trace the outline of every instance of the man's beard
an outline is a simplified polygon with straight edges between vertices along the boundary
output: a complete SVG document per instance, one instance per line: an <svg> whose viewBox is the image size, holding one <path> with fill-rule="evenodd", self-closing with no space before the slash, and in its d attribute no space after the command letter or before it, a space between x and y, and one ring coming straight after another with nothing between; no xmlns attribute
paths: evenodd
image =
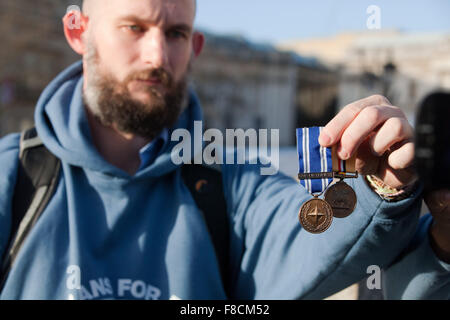
<svg viewBox="0 0 450 320"><path fill-rule="evenodd" d="M169 73L160 68L147 70L130 74L122 83L110 74L104 73L100 70L98 54L94 45L90 44L87 56L85 58L87 66L87 81L83 96L84 102L99 122L105 126L114 128L125 133L134 134L147 139L152 140L160 134L164 128L171 128L176 122L187 99L187 82L190 66L181 81L175 83ZM150 96L147 103L133 99L127 85L137 79L143 80L158 79L165 90L165 94L160 92L151 86L146 86L141 90Z"/></svg>

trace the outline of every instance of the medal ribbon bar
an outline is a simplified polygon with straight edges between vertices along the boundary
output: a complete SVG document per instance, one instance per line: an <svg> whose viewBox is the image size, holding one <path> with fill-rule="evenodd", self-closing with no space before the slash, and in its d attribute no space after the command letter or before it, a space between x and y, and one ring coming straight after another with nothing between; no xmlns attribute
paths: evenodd
<svg viewBox="0 0 450 320"><path fill-rule="evenodd" d="M359 177L357 172L353 173L343 172L320 172L318 173L299 173L298 175L298 179L300 180L313 179L322 179L335 178L342 179L351 178L355 178Z"/></svg>
<svg viewBox="0 0 450 320"><path fill-rule="evenodd" d="M312 127L310 128L299 128L296 130L297 140L297 148L299 163L299 172L298 177L302 185L307 189L309 193L319 193L325 190L334 178L344 179L347 178L357 178L358 174L355 169L355 156L347 160L341 160L337 155L337 147L327 148L320 146L318 139L324 127Z"/></svg>
<svg viewBox="0 0 450 320"><path fill-rule="evenodd" d="M324 191L332 181L333 177L326 174L333 171L332 164L332 156L331 149L322 147L319 143L318 139L323 128L324 127L312 127L310 128L300 128L296 130L297 142L297 148L299 164L299 174L307 174L304 179L301 179L300 183L307 189L309 193L315 193Z"/></svg>

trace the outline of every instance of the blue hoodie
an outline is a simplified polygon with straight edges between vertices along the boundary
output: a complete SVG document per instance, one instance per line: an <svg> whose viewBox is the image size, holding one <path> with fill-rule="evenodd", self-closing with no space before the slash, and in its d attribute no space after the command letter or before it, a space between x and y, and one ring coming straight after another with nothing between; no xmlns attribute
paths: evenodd
<svg viewBox="0 0 450 320"><path fill-rule="evenodd" d="M62 173L55 194L21 249L1 295L2 299L207 299L226 299L213 246L205 223L180 175L179 167L171 162L171 150L177 142L168 141L153 160L132 176L105 161L93 145L82 101L83 76L81 63L76 63L59 75L44 91L37 105L35 119L37 130L46 147L62 160ZM302 230L297 217L301 204L311 197L303 188L292 179L283 175L261 176L259 166L249 165L222 165L223 183L230 224L230 266L232 299L310 299L323 298L367 276L367 268L371 265L385 266L391 263L412 239L417 226L420 203L418 191L409 198L396 203L383 202L366 184L363 178L348 182L357 190L358 199L357 210L347 219L335 219L331 227L323 234L315 235ZM0 178L0 253L3 254L10 233L12 193L15 185L18 163L19 137L16 133L0 140L0 165L3 169ZM191 93L189 105L169 134L176 128L185 128L193 132L193 122L203 118L196 96Z"/></svg>
<svg viewBox="0 0 450 320"><path fill-rule="evenodd" d="M450 300L450 264L440 260L434 253L430 244L429 229L433 221L432 216L429 213L421 218L419 227L410 245L385 272L383 279L384 295L386 299L405 299L403 300L431 299L435 300L440 299Z"/></svg>

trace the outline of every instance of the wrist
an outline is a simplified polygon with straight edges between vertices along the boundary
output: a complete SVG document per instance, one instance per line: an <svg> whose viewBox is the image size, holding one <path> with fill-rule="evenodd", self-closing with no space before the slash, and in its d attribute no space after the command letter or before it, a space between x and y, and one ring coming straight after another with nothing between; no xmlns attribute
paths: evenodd
<svg viewBox="0 0 450 320"><path fill-rule="evenodd" d="M384 183L381 179L374 175L369 175L365 177L368 184L374 192L378 194L382 199L386 201L393 202L400 201L407 198L412 194L415 189L417 185L417 180L401 188L394 188Z"/></svg>

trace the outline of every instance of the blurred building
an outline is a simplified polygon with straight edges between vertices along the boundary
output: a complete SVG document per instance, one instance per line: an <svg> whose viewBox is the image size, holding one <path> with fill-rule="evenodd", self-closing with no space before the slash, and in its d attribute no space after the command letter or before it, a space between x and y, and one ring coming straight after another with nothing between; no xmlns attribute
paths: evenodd
<svg viewBox="0 0 450 320"><path fill-rule="evenodd" d="M18 0L1 0L0 5L0 41L2 45L0 51L0 134L20 130L32 124L34 107L39 96L45 86L65 67L75 60L76 56L65 41L62 29L62 19L68 6L77 2L69 0L42 0L38 1Z"/></svg>
<svg viewBox="0 0 450 320"><path fill-rule="evenodd" d="M341 34L332 37L291 42L280 44L278 48L293 50L299 54L317 56L325 65L339 72L339 106L341 107L355 100L377 93L386 95L392 103L402 108L407 114L410 120L414 121L414 114L417 106L424 97L431 92L438 89L450 89L450 33L411 34L393 30L382 30L380 31L354 32Z"/></svg>
<svg viewBox="0 0 450 320"><path fill-rule="evenodd" d="M324 66L314 59L307 59L297 55L297 78L296 101L296 127L325 126L335 115L338 109L339 80L338 73L332 69Z"/></svg>
<svg viewBox="0 0 450 320"><path fill-rule="evenodd" d="M346 69L344 80L341 87L341 96L343 103L355 100L351 93L356 92L353 77L358 74L363 74L363 79L367 79L367 75L373 75L375 80L371 85L378 86L377 91L383 93L396 105L400 106L407 114L411 122L414 122L414 116L416 108L426 95L435 90L440 89L450 90L450 33L446 34L410 34L398 32L385 35L381 34L368 38L359 38L352 45L344 62ZM360 83L358 87L367 82L355 80Z"/></svg>
<svg viewBox="0 0 450 320"><path fill-rule="evenodd" d="M329 70L318 64L315 59L306 59L291 52L280 51L269 45L264 45L253 43L239 36L222 36L206 33L206 44L204 52L193 68L193 77L197 92L202 103L205 115L206 126L223 130L227 128L258 129L263 128L280 130L280 145L295 145L295 128L315 119L321 119L337 94L337 84Z"/></svg>
<svg viewBox="0 0 450 320"><path fill-rule="evenodd" d="M291 54L278 51L269 46L255 44L237 36L220 36L206 33L206 45L201 57L197 60L193 69L193 77L195 86L204 110L206 127L219 129L224 132L226 128L258 129L267 128L280 129L280 144L286 144L292 143L292 136L295 131L295 114L294 103L297 77L295 61Z"/></svg>

